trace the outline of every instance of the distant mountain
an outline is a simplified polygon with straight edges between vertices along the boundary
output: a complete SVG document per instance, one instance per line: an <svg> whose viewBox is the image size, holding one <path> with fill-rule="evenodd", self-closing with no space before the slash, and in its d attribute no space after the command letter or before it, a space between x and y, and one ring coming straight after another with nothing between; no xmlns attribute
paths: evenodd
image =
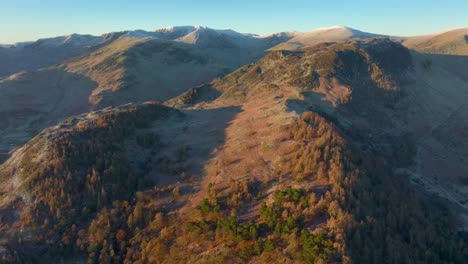
<svg viewBox="0 0 468 264"><path fill-rule="evenodd" d="M8 47L0 47L0 77L26 70L33 70L61 63L70 58L94 51L110 43L119 37L122 33L109 33L98 37L89 35L84 35L74 34L67 36L63 36L52 38L41 39L34 42L30 42L18 43L14 45L8 45Z"/></svg>
<svg viewBox="0 0 468 264"><path fill-rule="evenodd" d="M102 42L104 38L105 40L105 36L98 37L90 35L71 34L71 35L57 37L44 39L39 39L41 40L36 41L36 45L51 46L57 46L66 45L84 47L90 47Z"/></svg>
<svg viewBox="0 0 468 264"><path fill-rule="evenodd" d="M272 48L272 50L294 50L315 45L324 42L340 42L349 41L355 39L363 39L375 37L387 37L384 35L382 35L364 32L358 30L343 26L335 26L333 27L321 28L313 30L309 32L299 33L294 37L284 43L282 43Z"/></svg>
<svg viewBox="0 0 468 264"><path fill-rule="evenodd" d="M28 45L34 42L32 41L29 41L25 42L19 42L12 44L0 44L0 48L13 48L22 47L26 45Z"/></svg>
<svg viewBox="0 0 468 264"><path fill-rule="evenodd" d="M40 130L57 122L68 116L74 115L108 106L114 106L131 102L142 102L150 100L164 101L176 96L190 88L226 74L245 64L254 62L263 56L268 49L291 38L290 34L280 33L262 37L238 33L231 30L219 30L196 26L166 28L150 32L140 30L106 34L100 37L85 35L74 35L41 40L15 50L15 54L26 60L14 59L20 66L28 65L27 69L54 63L59 63L42 69L19 73L0 79L0 115L5 118L0 131L0 150L9 148L29 138ZM8 60L0 60L8 71L14 71L14 67L9 67Z"/></svg>
<svg viewBox="0 0 468 264"><path fill-rule="evenodd" d="M422 36L410 37L404 40L403 44L409 48L417 50L422 52L436 54L464 55L468 55L468 28L456 28L458 29L453 29Z"/></svg>
<svg viewBox="0 0 468 264"><path fill-rule="evenodd" d="M324 42L338 42L375 37L390 37L395 40L404 42L404 46L424 52L446 54L454 54L463 55L468 53L467 46L468 33L466 28L455 29L423 36L409 37L400 37L369 33L343 26L337 26L325 28L320 28L306 33L292 32L277 33L265 36L259 36L252 34L243 34L230 30L220 30L199 26L174 26L153 31L137 30L105 34L101 36L83 35L75 34L43 39L33 42L25 42L14 44L0 45L0 77L24 70L32 70L61 63L68 59L94 51L118 38L127 38L165 40L178 41L208 47L212 45L248 45L255 45L263 39L275 37L284 40L284 43L277 43L270 49L294 50Z"/></svg>
<svg viewBox="0 0 468 264"><path fill-rule="evenodd" d="M163 40L175 40L186 43L195 44L199 41L199 38L207 38L208 36L223 35L234 41L253 41L264 38L269 38L274 37L286 39L293 37L297 33L293 32L280 32L261 36L249 33L240 33L230 29L214 29L202 26L172 26L170 27L164 28L153 31L137 30L129 31L121 37L124 38L149 38ZM242 45L246 43L238 43Z"/></svg>

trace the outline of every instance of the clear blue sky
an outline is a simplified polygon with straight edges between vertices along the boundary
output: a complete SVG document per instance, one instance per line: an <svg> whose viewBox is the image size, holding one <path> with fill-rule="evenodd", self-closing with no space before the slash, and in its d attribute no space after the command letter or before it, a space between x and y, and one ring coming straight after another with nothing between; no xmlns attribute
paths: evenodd
<svg viewBox="0 0 468 264"><path fill-rule="evenodd" d="M468 26L468 0L428 0L424 1L406 0L366 0L354 1L322 0L318 1L272 0L257 1L253 0L185 0L148 1L136 0L0 0L0 43L11 43L47 37L77 33L98 35L107 32L134 29L152 30L172 25L200 25L216 28L230 28L237 31L261 34L282 31L308 31L315 28L339 25L343 25L369 32L396 35L418 35L443 30L449 28Z"/></svg>

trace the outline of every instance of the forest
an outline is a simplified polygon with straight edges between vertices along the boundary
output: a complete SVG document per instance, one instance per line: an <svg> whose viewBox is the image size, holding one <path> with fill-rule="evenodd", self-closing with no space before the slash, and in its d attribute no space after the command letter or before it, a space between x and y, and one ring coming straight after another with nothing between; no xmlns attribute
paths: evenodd
<svg viewBox="0 0 468 264"><path fill-rule="evenodd" d="M134 174L121 148L113 143L121 141L152 120L168 115L173 110L156 104L147 104L100 116L92 122L82 123L53 140L47 157L48 163L35 163L32 155L21 164L21 170L32 177L25 179L22 189L34 194L34 203L21 216L26 230L30 226L40 226L45 232L39 232L35 239L47 245L38 258L42 260L60 253L67 256L84 255L89 263L176 263L198 261L210 263L255 261L262 262L292 262L298 260L304 263L375 263L383 259L387 263L464 263L468 255L467 238L456 231L451 212L436 200L425 200L411 188L408 178L391 176L384 161L370 153L360 151L332 124L317 113L305 112L295 122L283 128L288 136L300 146L290 157L290 175L276 175L265 182L249 179L231 181L225 190L211 184L196 210L187 219L172 213L170 207L155 206L159 201L169 197L174 201L182 195L179 184L155 188L150 179ZM140 136L137 142L156 151L161 145L157 136ZM294 186L286 186L270 191L282 177L290 177ZM35 258L12 253L9 259L27 263L35 262ZM318 189L310 182L320 181L326 187ZM246 210L252 211L253 217L245 218L242 213Z"/></svg>

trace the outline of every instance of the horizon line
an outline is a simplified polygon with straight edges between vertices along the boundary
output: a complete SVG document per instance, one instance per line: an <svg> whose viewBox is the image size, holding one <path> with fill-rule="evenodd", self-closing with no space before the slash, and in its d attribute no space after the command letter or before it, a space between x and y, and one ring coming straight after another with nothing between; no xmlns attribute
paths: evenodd
<svg viewBox="0 0 468 264"><path fill-rule="evenodd" d="M181 27L185 27L204 28L216 30L231 30L238 33L243 34L252 34L258 36L266 36L274 34L283 33L306 33L321 30L333 29L338 28L346 28L351 30L355 30L367 33L376 34L394 37L414 37L436 35L441 34L452 31L461 29L468 28L468 26L453 27L449 28L428 33L417 34L413 35L399 35L389 34L374 32L370 32L355 28L343 25L338 25L322 27L314 28L308 31L299 31L295 30L281 31L270 32L272 33L259 34L250 32L243 32L235 30L232 28L224 28L222 29L214 27L197 25L174 25L157 28L152 30L148 30L140 28L136 29L129 29L105 32L100 34L78 33L76 32L68 34L58 35L43 37L31 40L23 40L10 43L0 43L0 46L7 46L9 45L14 46L18 44L31 43L36 42L40 40L49 39L59 37L66 37L74 35L87 35L97 37L112 33L137 31L140 30L148 32L154 32L158 30L174 28Z"/></svg>

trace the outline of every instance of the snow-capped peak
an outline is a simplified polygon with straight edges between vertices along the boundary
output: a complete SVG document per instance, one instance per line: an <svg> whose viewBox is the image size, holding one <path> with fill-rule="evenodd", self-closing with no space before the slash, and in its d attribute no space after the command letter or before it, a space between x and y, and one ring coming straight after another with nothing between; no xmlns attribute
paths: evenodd
<svg viewBox="0 0 468 264"><path fill-rule="evenodd" d="M157 38L157 33L155 32L151 32L139 29L139 30L128 31L128 32L124 34L119 38Z"/></svg>
<svg viewBox="0 0 468 264"><path fill-rule="evenodd" d="M196 25L194 26L168 26L168 27L156 30L156 32L162 32L166 33L171 32L184 32L188 33L199 29L203 27Z"/></svg>
<svg viewBox="0 0 468 264"><path fill-rule="evenodd" d="M301 34L300 32L296 31L289 31L285 32L281 32L273 33L262 35L253 35L254 37L259 38L269 38L273 37L284 38L291 38Z"/></svg>
<svg viewBox="0 0 468 264"><path fill-rule="evenodd" d="M329 27L326 27L318 28L312 31L317 32L322 31L339 30L345 30L354 31L354 29L344 26L333 26Z"/></svg>

